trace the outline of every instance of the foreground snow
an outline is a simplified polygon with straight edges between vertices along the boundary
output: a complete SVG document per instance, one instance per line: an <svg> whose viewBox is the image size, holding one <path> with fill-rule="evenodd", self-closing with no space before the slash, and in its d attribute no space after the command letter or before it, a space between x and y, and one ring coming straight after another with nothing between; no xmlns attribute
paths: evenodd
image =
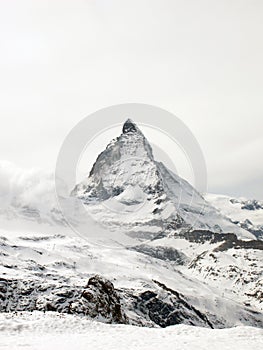
<svg viewBox="0 0 263 350"><path fill-rule="evenodd" d="M32 313L4 314L0 313L0 347L10 349L61 349L66 350L76 348L80 350L83 349L148 349L147 350L156 348L168 350L183 349L191 350L206 349L223 349L240 350L262 348L263 344L263 330L250 327L239 327L228 329L215 330L203 328L181 325L168 327L164 329L158 328L143 328L131 326L119 325L108 325L92 321L76 316L53 313L48 313L34 312Z"/></svg>

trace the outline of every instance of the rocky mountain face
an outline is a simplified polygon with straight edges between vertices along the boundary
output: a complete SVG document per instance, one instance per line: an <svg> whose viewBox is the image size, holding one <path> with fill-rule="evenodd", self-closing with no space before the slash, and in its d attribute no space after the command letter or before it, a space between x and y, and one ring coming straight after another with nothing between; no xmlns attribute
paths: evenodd
<svg viewBox="0 0 263 350"><path fill-rule="evenodd" d="M128 323L127 317L123 311L120 302L120 298L112 283L108 280L98 275L89 278L87 285L83 287L76 286L74 287L66 284L62 285L41 284L34 280L21 281L23 280L0 278L0 298L1 302L0 307L0 312L23 311L55 311L63 313L84 315L94 319L98 319L107 323Z"/></svg>
<svg viewBox="0 0 263 350"><path fill-rule="evenodd" d="M33 280L24 282L20 280L10 280L3 278L0 279L0 288L1 312L24 311L53 311L84 316L107 323L146 325L153 327L158 326L164 327L181 323L214 328L213 325L204 314L190 304L177 292L154 280L155 288L136 294L131 290L116 290L110 281L99 275L95 275L89 279L87 285L83 287L75 287L67 285L60 286L42 285ZM128 318L124 310L133 315Z"/></svg>

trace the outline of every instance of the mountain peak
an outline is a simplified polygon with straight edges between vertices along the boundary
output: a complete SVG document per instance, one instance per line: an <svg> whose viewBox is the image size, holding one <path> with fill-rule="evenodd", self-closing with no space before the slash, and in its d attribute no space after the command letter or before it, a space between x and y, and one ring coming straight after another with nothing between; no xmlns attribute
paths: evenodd
<svg viewBox="0 0 263 350"><path fill-rule="evenodd" d="M206 204L203 197L186 181L174 174L161 163L155 161L151 146L146 138L137 126L131 119L127 119L123 125L123 130L122 134L110 142L97 158L88 176L74 188L73 194L82 200L96 218L101 222L116 226L128 231L134 226L142 228L142 235L144 235L143 230L146 230L145 237L149 234L148 227L153 226L154 235L167 231L193 228L215 232L232 232L249 239L253 238L250 233L246 232L232 223L228 218L220 216L215 208ZM124 216L120 215L123 211Z"/></svg>
<svg viewBox="0 0 263 350"><path fill-rule="evenodd" d="M138 132L139 130L136 124L129 118L125 121L125 122L123 126L122 132L125 133L134 132Z"/></svg>

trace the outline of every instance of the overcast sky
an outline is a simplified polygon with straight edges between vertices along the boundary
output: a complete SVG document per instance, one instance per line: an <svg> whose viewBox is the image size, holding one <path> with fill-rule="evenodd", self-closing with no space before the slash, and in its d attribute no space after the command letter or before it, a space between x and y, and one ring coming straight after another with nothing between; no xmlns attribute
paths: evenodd
<svg viewBox="0 0 263 350"><path fill-rule="evenodd" d="M184 121L196 137L204 153L207 163L209 188L210 192L259 198L263 198L263 166L262 162L263 140L263 0L183 0L179 1L111 0L16 0L1 0L0 5L0 90L1 96L0 159L10 161L24 168L38 167L53 170L58 152L65 137L75 124L90 113L110 105L129 102L139 102L159 106L175 114Z"/></svg>

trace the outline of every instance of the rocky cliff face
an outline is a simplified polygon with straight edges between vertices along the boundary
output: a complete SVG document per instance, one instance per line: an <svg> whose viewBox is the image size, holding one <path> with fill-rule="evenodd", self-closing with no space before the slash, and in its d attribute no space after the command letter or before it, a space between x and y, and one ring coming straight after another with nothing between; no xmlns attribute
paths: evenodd
<svg viewBox="0 0 263 350"><path fill-rule="evenodd" d="M25 281L13 279L0 278L0 312L23 311L56 311L61 313L78 314L107 323L128 323L128 319L120 303L120 297L118 293L111 282L99 275L95 275L89 279L86 287L73 287L64 282L64 285L47 284L32 280Z"/></svg>

